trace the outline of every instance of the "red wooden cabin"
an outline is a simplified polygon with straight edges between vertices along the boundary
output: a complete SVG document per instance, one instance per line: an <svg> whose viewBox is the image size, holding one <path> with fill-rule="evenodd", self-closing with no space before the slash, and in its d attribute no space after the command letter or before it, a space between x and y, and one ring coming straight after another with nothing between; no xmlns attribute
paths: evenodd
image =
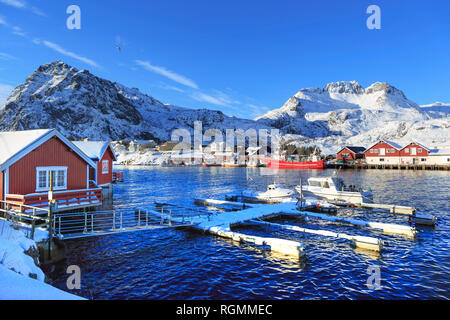
<svg viewBox="0 0 450 320"><path fill-rule="evenodd" d="M364 152L366 161L367 163L384 164L399 164L400 160L400 151L402 148L401 146L393 142L385 140L381 140L369 148Z"/></svg>
<svg viewBox="0 0 450 320"><path fill-rule="evenodd" d="M402 164L411 164L426 163L430 150L430 149L418 143L414 142L412 142L400 150L400 160Z"/></svg>
<svg viewBox="0 0 450 320"><path fill-rule="evenodd" d="M103 141L77 141L73 143L81 150L95 163L95 167L91 168L90 175L90 179L95 181L99 186L106 186L114 182L114 177L118 175L113 173L113 162L117 161L116 156L109 142Z"/></svg>
<svg viewBox="0 0 450 320"><path fill-rule="evenodd" d="M363 159L364 155L365 147L355 146L346 146L340 150L337 154L337 159L343 161L354 161L358 159Z"/></svg>
<svg viewBox="0 0 450 320"><path fill-rule="evenodd" d="M102 189L89 179L89 170L96 165L88 156L56 130L43 129L41 130L32 130L8 132L0 132L0 200L7 201L11 203L34 206L48 209L48 193L50 186L50 176L53 176L53 198L57 203L58 212L70 209L96 206L102 204Z"/></svg>

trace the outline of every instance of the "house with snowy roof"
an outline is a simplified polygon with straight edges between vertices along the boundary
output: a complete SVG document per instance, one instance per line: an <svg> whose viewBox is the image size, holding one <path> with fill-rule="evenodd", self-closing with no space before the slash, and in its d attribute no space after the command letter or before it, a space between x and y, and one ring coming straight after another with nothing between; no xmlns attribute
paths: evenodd
<svg viewBox="0 0 450 320"><path fill-rule="evenodd" d="M0 200L19 206L26 205L44 208L49 208L49 190L53 190L53 198L56 202L58 211L70 210L97 206L102 204L102 190L90 177L90 172L97 164L84 152L55 129L23 130L22 131L0 132Z"/></svg>
<svg viewBox="0 0 450 320"><path fill-rule="evenodd" d="M117 176L113 172L113 162L117 160L115 153L110 143L106 141L73 141L74 145L84 152L96 165L90 169L89 176L91 180L95 181L96 184L103 188L103 197L109 197L112 193L112 183L116 182Z"/></svg>
<svg viewBox="0 0 450 320"><path fill-rule="evenodd" d="M346 161L354 161L358 159L363 159L364 157L364 153L366 149L365 147L357 146L346 146L337 152L337 160Z"/></svg>
<svg viewBox="0 0 450 320"><path fill-rule="evenodd" d="M391 141L385 140L380 140L375 144L368 148L364 151L364 155L367 163L370 164L400 164L400 151L404 148L396 143Z"/></svg>

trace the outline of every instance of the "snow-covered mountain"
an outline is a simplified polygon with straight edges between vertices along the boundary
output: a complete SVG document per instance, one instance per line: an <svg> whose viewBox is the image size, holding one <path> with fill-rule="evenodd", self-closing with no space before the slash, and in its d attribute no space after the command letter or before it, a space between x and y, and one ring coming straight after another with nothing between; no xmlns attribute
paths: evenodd
<svg viewBox="0 0 450 320"><path fill-rule="evenodd" d="M164 104L150 96L142 93L137 88L130 89L118 83L113 82L94 76L86 70L79 70L60 61L41 65L36 71L27 78L25 83L15 88L7 100L4 110L0 114L0 130L17 130L41 128L56 128L67 136L71 136L77 139L86 137L93 140L146 139L154 139L162 141L169 140L174 129L182 128L188 129L192 132L194 121L202 121L203 129L214 128L221 130L229 128L240 128L244 130L255 127L255 121L226 116L220 111L204 109L196 110ZM255 128L264 128L263 124L258 124Z"/></svg>
<svg viewBox="0 0 450 320"><path fill-rule="evenodd" d="M442 111L444 104L438 105L442 108L437 110L435 105L421 107L408 99L402 91L386 83L377 82L364 89L357 81L341 81L328 84L321 88L309 88L300 90L284 104L281 108L273 110L256 119L260 123L276 127L289 134L285 140L294 140L298 143L317 144L326 152L336 152L339 147L346 144L351 144L367 146L381 139L389 139L403 144L414 140L430 145L445 143L450 139L450 114Z"/></svg>
<svg viewBox="0 0 450 320"><path fill-rule="evenodd" d="M15 88L7 100L4 110L0 110L0 130L17 130L41 128L56 128L66 135L77 139L86 137L93 140L154 139L161 141L169 140L174 129L183 128L193 131L194 121L202 121L204 130L212 128L221 130L230 129L246 129L277 128L285 135L284 141L302 145L317 145L326 153L335 153L341 146L349 144L367 146L382 138L406 144L414 140L430 146L450 144L450 104L438 103L420 106L408 99L402 91L386 83L376 82L365 89L355 81L343 81L326 84L323 88L312 88L302 89L289 99L281 108L273 110L254 120L242 119L227 116L221 112L207 109L196 110L165 104L139 91L95 76L85 70L78 70L62 62L58 61L43 65L27 78L25 83Z"/></svg>

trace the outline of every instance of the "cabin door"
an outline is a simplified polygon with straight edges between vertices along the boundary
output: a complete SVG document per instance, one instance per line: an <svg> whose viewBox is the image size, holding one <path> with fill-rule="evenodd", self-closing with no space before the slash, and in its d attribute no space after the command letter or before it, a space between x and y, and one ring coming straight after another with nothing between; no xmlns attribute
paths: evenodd
<svg viewBox="0 0 450 320"><path fill-rule="evenodd" d="M380 156L384 156L385 154L385 148L380 148L379 150L380 154L379 152Z"/></svg>
<svg viewBox="0 0 450 320"><path fill-rule="evenodd" d="M411 155L417 155L417 151L416 153L417 149L415 148L411 148Z"/></svg>

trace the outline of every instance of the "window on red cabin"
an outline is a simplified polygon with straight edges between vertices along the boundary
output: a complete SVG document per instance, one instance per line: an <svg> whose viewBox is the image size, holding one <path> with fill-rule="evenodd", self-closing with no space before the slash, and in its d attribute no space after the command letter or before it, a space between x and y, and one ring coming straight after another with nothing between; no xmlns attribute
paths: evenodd
<svg viewBox="0 0 450 320"><path fill-rule="evenodd" d="M405 153L409 153L409 148L406 148L405 151Z"/></svg>
<svg viewBox="0 0 450 320"><path fill-rule="evenodd" d="M109 161L107 160L103 160L102 163L102 174L108 174L109 172Z"/></svg>
<svg viewBox="0 0 450 320"><path fill-rule="evenodd" d="M418 148L418 153L422 153L422 148Z"/></svg>
<svg viewBox="0 0 450 320"><path fill-rule="evenodd" d="M62 190L67 189L67 167L36 167L36 191L50 191L50 186L51 184L54 190Z"/></svg>

